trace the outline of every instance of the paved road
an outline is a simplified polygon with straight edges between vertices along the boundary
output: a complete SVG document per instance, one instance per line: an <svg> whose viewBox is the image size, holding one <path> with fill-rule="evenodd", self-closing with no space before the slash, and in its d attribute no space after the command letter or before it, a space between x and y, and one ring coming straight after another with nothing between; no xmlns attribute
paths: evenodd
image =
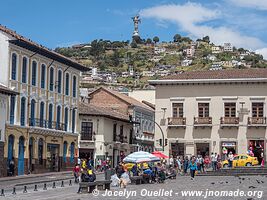
<svg viewBox="0 0 267 200"><path fill-rule="evenodd" d="M224 200L233 199L238 200L267 199L267 176L250 176L238 178L239 177L196 177L193 182L188 176L180 176L175 180L168 180L163 184L128 185L126 190L112 187L110 191L110 196L104 196L105 191L100 191L100 194L96 197L91 194L77 194L78 187L77 183L71 186L65 185L65 187L58 187L53 190L50 186L47 191L43 191L41 188L37 191L29 190L27 194L21 192L16 195L8 194L4 197L0 197L0 200L4 199L7 200L15 199L24 200L55 200L59 199L70 200L86 200L90 199L95 200L107 200L126 199L127 195L128 193L130 195L128 199L140 200L149 199L156 199L160 200L167 199L191 199L195 200L207 199ZM242 191L247 195L248 190L250 195L254 193L256 196L231 197L224 195L215 197L216 193L211 197L204 198L206 191ZM182 197L182 191L197 191L203 191L202 196L194 197ZM147 192L161 191L164 191L161 196L156 196ZM123 192L121 194L126 196L117 196L119 191ZM248 188L252 186L255 188ZM212 192L209 193L212 195Z"/></svg>

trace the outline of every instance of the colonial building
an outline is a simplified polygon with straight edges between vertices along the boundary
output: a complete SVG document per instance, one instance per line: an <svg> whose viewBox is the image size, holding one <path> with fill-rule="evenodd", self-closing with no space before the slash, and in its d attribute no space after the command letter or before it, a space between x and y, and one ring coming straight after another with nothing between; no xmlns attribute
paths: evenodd
<svg viewBox="0 0 267 200"><path fill-rule="evenodd" d="M253 149L255 155L260 159L260 152L264 151L265 161L266 159L266 151L267 133L266 129L267 77L267 69L250 69L238 70L207 71L200 71L186 72L160 80L153 80L149 82L156 87L156 122L160 123L165 137L168 139L167 144L164 150L166 154L180 155L182 156L186 155L209 154L212 152L223 154L222 149L225 147L229 151L240 154L248 152L249 147ZM160 150L162 149L158 141L162 138L160 130L157 128L155 133L156 141L155 146Z"/></svg>
<svg viewBox="0 0 267 200"><path fill-rule="evenodd" d="M11 95L17 95L17 93L5 86L0 83L0 114L1 112L0 119L0 177L3 177L6 173L6 165L4 157L4 152L5 134L5 126L7 113L7 109L9 97Z"/></svg>
<svg viewBox="0 0 267 200"><path fill-rule="evenodd" d="M11 96L8 107L5 136L5 159L8 166L13 156L15 158L16 174L21 175L28 173L37 173L51 171L57 171L73 166L78 150L78 131L77 127L78 123L78 114L77 114L79 90L80 72L86 70L86 68L74 61L31 41L19 35L14 31L8 29L0 25L0 58L1 82L20 94L17 96Z"/></svg>
<svg viewBox="0 0 267 200"><path fill-rule="evenodd" d="M79 157L88 159L89 158L96 160L99 159L104 160L109 159L114 167L127 155L131 152L131 148L133 132L133 127L132 123L129 119L129 116L115 111L110 108L105 108L90 104L85 103L81 103L79 110L80 127L79 146Z"/></svg>
<svg viewBox="0 0 267 200"><path fill-rule="evenodd" d="M148 106L140 102L135 99L115 91L110 90L102 87L89 94L89 98L90 104L105 108L108 108L125 115L130 116L129 117L133 124L133 141L134 145L132 145L132 151L144 150L145 151L152 152L154 149L154 110Z"/></svg>

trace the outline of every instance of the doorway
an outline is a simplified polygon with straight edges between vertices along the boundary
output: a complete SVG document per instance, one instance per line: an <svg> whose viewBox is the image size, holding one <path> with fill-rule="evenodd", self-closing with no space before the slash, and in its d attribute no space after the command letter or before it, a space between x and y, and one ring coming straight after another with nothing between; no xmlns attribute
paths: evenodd
<svg viewBox="0 0 267 200"><path fill-rule="evenodd" d="M51 170L49 171L57 172L55 171L60 171L59 154L59 144L47 144L47 168Z"/></svg>
<svg viewBox="0 0 267 200"><path fill-rule="evenodd" d="M34 165L33 160L34 145L34 139L31 137L29 141L29 173L33 172L34 170L33 163Z"/></svg>
<svg viewBox="0 0 267 200"><path fill-rule="evenodd" d="M24 138L22 135L19 139L19 146L18 161L18 175L24 175Z"/></svg>
<svg viewBox="0 0 267 200"><path fill-rule="evenodd" d="M208 143L196 143L196 155L200 155L204 158L207 154L209 157L210 151L209 152L210 146L209 148L210 144Z"/></svg>

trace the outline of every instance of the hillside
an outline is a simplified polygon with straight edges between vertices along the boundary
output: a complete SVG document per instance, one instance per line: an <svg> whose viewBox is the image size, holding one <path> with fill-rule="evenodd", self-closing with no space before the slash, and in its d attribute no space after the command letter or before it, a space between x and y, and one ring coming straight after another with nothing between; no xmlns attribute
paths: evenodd
<svg viewBox="0 0 267 200"><path fill-rule="evenodd" d="M84 65L92 68L92 71L84 75L84 79L90 81L116 83L122 83L136 87L143 88L146 84L148 79L152 79L177 73L181 73L181 71L196 70L218 70L236 68L263 68L267 67L267 61L260 55L242 48L237 48L228 43L226 43L221 46L210 43L208 36L193 42L189 37L183 37L176 33L172 42L164 42L158 43L157 38L144 40L140 40L138 45L134 40L131 44L127 41L95 40L87 44L80 44L69 47L62 47L54 49L59 53L76 60Z"/></svg>

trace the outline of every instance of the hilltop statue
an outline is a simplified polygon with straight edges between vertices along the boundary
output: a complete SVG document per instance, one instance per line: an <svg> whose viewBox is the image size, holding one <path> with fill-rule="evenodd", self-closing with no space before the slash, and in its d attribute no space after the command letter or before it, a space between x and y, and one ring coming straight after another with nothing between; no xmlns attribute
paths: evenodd
<svg viewBox="0 0 267 200"><path fill-rule="evenodd" d="M141 23L141 19L140 19L139 15L135 15L137 16L132 17L132 19L134 23L134 28L133 37L132 35L133 40L135 40L138 44L140 40L141 40L139 35L138 24Z"/></svg>

